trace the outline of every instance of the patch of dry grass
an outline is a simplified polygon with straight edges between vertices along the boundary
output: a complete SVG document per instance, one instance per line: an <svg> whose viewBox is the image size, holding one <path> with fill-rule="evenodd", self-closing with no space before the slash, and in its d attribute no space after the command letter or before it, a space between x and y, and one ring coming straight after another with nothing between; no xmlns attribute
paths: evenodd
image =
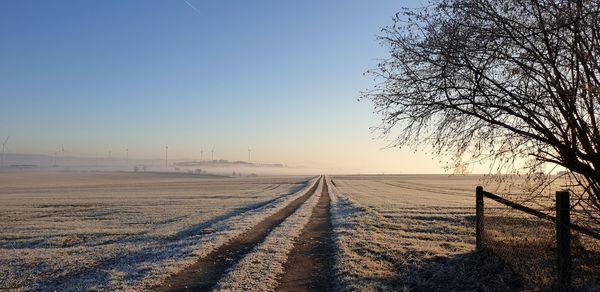
<svg viewBox="0 0 600 292"><path fill-rule="evenodd" d="M485 245L488 250L500 258L520 276L524 285L527 290L552 290L556 277L556 255L555 226L553 222L546 221L524 213L504 208L493 209L489 208L485 223ZM572 266L572 287L579 291L600 291L600 241L576 232L572 232L571 252L573 257Z"/></svg>

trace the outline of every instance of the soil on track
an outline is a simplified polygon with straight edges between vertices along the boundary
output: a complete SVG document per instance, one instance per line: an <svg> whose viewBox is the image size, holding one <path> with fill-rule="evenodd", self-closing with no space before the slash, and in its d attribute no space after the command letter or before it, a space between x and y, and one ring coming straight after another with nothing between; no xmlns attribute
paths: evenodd
<svg viewBox="0 0 600 292"><path fill-rule="evenodd" d="M308 223L304 228L301 233L289 255L286 263L284 267L285 272L279 283L277 291L333 291L333 272L334 254L333 229L331 221L331 216L329 207L330 203L330 199L327 185L323 178L323 185L322 194L314 210Z"/></svg>
<svg viewBox="0 0 600 292"><path fill-rule="evenodd" d="M318 179L306 194L296 199L279 211L265 219L244 233L238 236L221 246L180 273L169 278L155 291L209 291L214 287L223 275L225 271L237 263L258 244L264 240L271 230L280 224L306 201L316 190L319 183L322 179Z"/></svg>

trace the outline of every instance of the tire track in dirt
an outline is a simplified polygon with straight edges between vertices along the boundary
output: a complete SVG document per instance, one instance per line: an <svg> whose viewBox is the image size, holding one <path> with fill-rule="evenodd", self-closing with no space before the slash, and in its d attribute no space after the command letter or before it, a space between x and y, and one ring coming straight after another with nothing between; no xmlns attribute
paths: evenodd
<svg viewBox="0 0 600 292"><path fill-rule="evenodd" d="M329 206L331 201L328 189L325 179L322 179L323 186L321 196L318 203L315 207L308 223L303 229L293 248L288 256L288 260L284 266L285 273L280 280L277 291L333 291L333 265L335 260L334 255L333 228Z"/></svg>
<svg viewBox="0 0 600 292"><path fill-rule="evenodd" d="M181 272L166 279L162 286L153 290L158 291L208 291L213 288L227 270L238 262L257 245L264 240L271 230L277 226L293 213L312 195L313 195L322 179L318 178L315 182L306 193L306 194L296 199L279 211L263 220L241 235L231 240L200 259L195 263Z"/></svg>

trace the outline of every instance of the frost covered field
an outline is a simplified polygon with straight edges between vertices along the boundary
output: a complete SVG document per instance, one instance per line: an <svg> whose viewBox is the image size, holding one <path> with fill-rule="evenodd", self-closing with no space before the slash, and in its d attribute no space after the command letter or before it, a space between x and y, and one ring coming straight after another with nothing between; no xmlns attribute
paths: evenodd
<svg viewBox="0 0 600 292"><path fill-rule="evenodd" d="M279 206L292 199L308 183L305 177L237 178L205 177L181 174L123 173L29 173L25 174L5 173L0 176L0 289L28 290L42 288L50 290L107 289L137 289L150 288L161 283L165 277L182 269L224 242L241 233L276 210Z"/></svg>
<svg viewBox="0 0 600 292"><path fill-rule="evenodd" d="M482 178L477 176L412 175L384 176L334 176L330 182L331 207L338 251L336 255L336 269L339 276L337 287L343 290L417 290L421 291L446 290L502 290L510 288L511 275L496 261L474 254L474 189Z"/></svg>
<svg viewBox="0 0 600 292"><path fill-rule="evenodd" d="M31 173L29 174L0 174L0 289L60 291L98 290L179 291L190 285L208 290L294 291L292 287L325 287L338 291L370 291L511 290L520 285L513 273L490 254L474 252L474 187L483 182L481 176L399 175L230 178L169 173ZM313 247L299 248L308 242L321 242ZM296 261L300 257L310 258L309 262ZM305 281L299 286L293 281Z"/></svg>

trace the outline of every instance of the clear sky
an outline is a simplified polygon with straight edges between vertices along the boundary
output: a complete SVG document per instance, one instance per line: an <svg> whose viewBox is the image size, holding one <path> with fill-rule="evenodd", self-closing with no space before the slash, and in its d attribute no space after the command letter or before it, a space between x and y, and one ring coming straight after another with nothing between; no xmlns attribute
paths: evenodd
<svg viewBox="0 0 600 292"><path fill-rule="evenodd" d="M391 24L393 15L403 6L415 6L413 2L345 0L286 1L116 0L88 1L0 0L0 138L10 135L9 152L51 154L63 144L68 155L93 156L96 152L107 153L110 148L114 156L124 155L124 149L129 146L130 156L141 158L162 157L164 146L168 142L171 157L199 159L201 147L207 152L215 145L215 159L246 160L248 145L253 149L253 161L345 169L363 172L441 172L440 163L432 156L407 150L383 149L387 144L369 131L369 127L377 125L379 120L368 101L357 101L361 91L373 85L371 78L362 74L387 54L375 39L381 27Z"/></svg>

